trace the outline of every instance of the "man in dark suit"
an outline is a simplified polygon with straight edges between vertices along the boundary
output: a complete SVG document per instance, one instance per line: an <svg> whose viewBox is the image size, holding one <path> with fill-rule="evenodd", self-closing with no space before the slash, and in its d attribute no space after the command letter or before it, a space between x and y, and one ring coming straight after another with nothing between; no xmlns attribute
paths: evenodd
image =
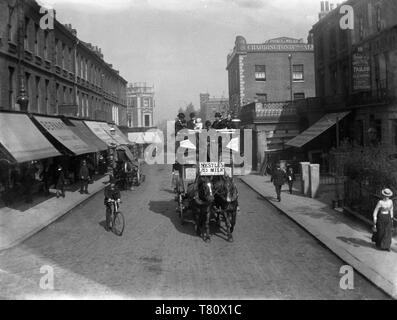
<svg viewBox="0 0 397 320"><path fill-rule="evenodd" d="M179 117L178 118L175 123L175 134L176 134L181 130L186 128L187 127L185 118L185 114L183 113L179 113L177 117Z"/></svg>
<svg viewBox="0 0 397 320"><path fill-rule="evenodd" d="M280 164L277 164L276 167L275 171L273 173L271 180L273 183L275 187L278 201L281 202L281 189L286 180L286 173L280 168Z"/></svg>
<svg viewBox="0 0 397 320"><path fill-rule="evenodd" d="M87 166L86 160L83 160L79 171L79 175L81 182L81 186L80 193L84 194L82 193L88 194L88 183L90 178L89 174L89 170Z"/></svg>
<svg viewBox="0 0 397 320"><path fill-rule="evenodd" d="M218 111L215 115L215 120L212 125L212 128L215 129L223 129L221 128L222 124L221 115Z"/></svg>
<svg viewBox="0 0 397 320"><path fill-rule="evenodd" d="M194 130L196 125L196 117L195 113L191 113L190 115L190 119L187 123L187 128L191 130Z"/></svg>

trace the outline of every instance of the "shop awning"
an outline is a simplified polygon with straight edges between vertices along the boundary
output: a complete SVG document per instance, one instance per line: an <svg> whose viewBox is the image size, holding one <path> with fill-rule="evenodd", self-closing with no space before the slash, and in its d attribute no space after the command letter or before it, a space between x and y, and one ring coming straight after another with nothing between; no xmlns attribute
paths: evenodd
<svg viewBox="0 0 397 320"><path fill-rule="evenodd" d="M130 150L127 146L123 145L117 148L117 150L121 150L125 152L126 157L132 162L135 162L135 158Z"/></svg>
<svg viewBox="0 0 397 320"><path fill-rule="evenodd" d="M75 126L70 128L75 131L82 139L85 142L94 148L95 150L94 152L102 151L107 150L108 147L106 143L101 140L85 125L83 121L79 120L70 120L70 122Z"/></svg>
<svg viewBox="0 0 397 320"><path fill-rule="evenodd" d="M107 123L103 122L91 121L84 121L84 122L88 127L95 135L109 146L114 146L120 144L114 139L113 139L110 133L110 127Z"/></svg>
<svg viewBox="0 0 397 320"><path fill-rule="evenodd" d="M286 144L287 145L295 147L301 147L309 142L330 128L350 113L351 112L341 112L339 113L329 113L324 116L313 125L309 128L294 138L288 141Z"/></svg>
<svg viewBox="0 0 397 320"><path fill-rule="evenodd" d="M124 145L132 144L131 143L128 139L117 126L114 126L112 127L115 131L113 138L119 142L119 144Z"/></svg>
<svg viewBox="0 0 397 320"><path fill-rule="evenodd" d="M46 131L50 135L54 138L65 147L69 150L76 155L78 155L95 152L94 150L77 135L59 118L45 117L38 116L34 116L34 118Z"/></svg>
<svg viewBox="0 0 397 320"><path fill-rule="evenodd" d="M14 161L20 163L29 161L43 159L62 155L57 150L36 127L26 114L0 113L0 143L12 157Z"/></svg>

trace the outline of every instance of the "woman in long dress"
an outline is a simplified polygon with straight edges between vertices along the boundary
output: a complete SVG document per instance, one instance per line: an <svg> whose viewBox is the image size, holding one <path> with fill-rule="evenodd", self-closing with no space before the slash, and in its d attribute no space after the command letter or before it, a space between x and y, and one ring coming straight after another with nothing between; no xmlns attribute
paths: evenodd
<svg viewBox="0 0 397 320"><path fill-rule="evenodd" d="M384 250L390 251L391 244L392 240L393 212L393 201L389 198L393 196L393 194L391 190L386 188L382 190L383 199L379 200L373 213L373 220L376 231L374 241L376 245L379 249Z"/></svg>

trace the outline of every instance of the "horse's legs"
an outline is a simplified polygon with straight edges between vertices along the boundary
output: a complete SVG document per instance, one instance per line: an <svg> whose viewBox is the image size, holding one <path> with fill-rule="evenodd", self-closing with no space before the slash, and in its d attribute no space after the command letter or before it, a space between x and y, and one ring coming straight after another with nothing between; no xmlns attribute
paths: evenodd
<svg viewBox="0 0 397 320"><path fill-rule="evenodd" d="M231 227L230 232L233 233L236 222L236 218L238 209L238 205L237 203L235 207L231 213Z"/></svg>
<svg viewBox="0 0 397 320"><path fill-rule="evenodd" d="M205 221L205 241L210 240L210 234L209 229L211 213L210 206L207 206L205 209L205 217L204 215Z"/></svg>

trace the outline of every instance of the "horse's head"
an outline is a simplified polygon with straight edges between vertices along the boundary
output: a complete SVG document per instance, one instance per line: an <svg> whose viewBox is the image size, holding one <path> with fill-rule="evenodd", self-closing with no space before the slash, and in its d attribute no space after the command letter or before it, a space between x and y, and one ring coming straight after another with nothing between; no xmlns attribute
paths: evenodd
<svg viewBox="0 0 397 320"><path fill-rule="evenodd" d="M232 178L228 176L223 176L218 185L217 194L221 197L223 201L229 203L234 202L236 201L238 196L237 191L237 189Z"/></svg>
<svg viewBox="0 0 397 320"><path fill-rule="evenodd" d="M198 186L200 199L206 202L210 203L214 201L214 189L213 184L210 178L206 177L200 177L198 181Z"/></svg>

